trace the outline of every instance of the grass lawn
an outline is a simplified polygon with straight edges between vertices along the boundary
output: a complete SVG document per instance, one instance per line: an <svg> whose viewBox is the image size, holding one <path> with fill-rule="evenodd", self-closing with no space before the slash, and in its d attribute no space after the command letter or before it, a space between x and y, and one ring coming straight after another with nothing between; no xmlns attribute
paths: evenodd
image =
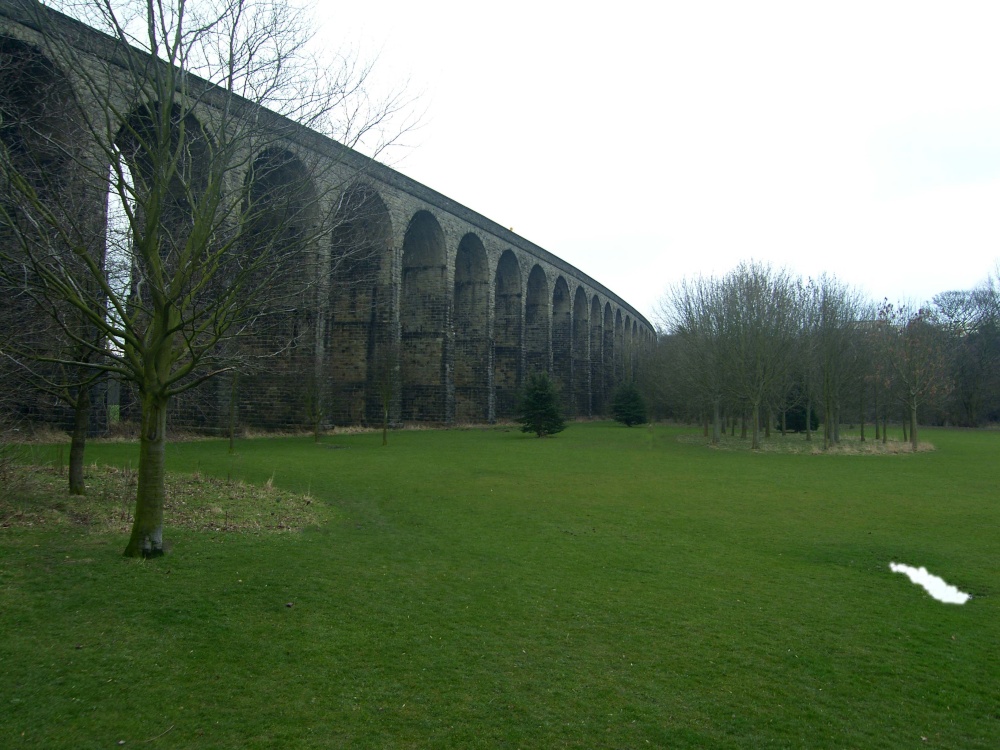
<svg viewBox="0 0 1000 750"><path fill-rule="evenodd" d="M0 747L445 748L807 747L812 748L1000 748L1000 432L923 431L938 450L912 455L858 456L712 450L681 428L572 424L555 438L539 440L511 429L394 432L386 449L376 434L246 440L231 457L223 440L169 445L169 468L303 494L217 500L193 522L166 530L172 553L154 562L123 560L122 503L94 489L87 503L105 503L81 521L0 527ZM942 604L888 567L890 561L925 567L974 597L964 606ZM108 443L88 447L88 462L134 467L137 446ZM39 511L21 495L7 502L7 517ZM55 449L35 449L37 461L51 460Z"/></svg>

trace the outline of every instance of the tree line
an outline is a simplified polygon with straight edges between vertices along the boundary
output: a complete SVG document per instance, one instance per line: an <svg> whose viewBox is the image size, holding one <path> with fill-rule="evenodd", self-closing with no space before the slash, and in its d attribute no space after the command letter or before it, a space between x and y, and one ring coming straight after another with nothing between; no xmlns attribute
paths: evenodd
<svg viewBox="0 0 1000 750"><path fill-rule="evenodd" d="M841 424L860 425L860 438L886 441L888 422L902 422L904 438L917 448L920 424L948 424L973 427L1000 420L1000 282L995 273L972 290L942 292L925 305L870 300L863 292L830 275L806 279L764 263L748 261L721 276L686 278L669 289L657 309L660 329L657 346L642 374L642 388L656 416L702 421L713 443L719 443L723 430L739 428L756 449L771 430L798 431L828 447L840 442Z"/></svg>

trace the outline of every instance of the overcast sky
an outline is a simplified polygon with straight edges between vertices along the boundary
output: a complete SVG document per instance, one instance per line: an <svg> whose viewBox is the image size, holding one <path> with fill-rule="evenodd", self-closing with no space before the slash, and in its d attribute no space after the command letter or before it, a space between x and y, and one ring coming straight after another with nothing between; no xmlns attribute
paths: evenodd
<svg viewBox="0 0 1000 750"><path fill-rule="evenodd" d="M415 148L396 154L393 167L555 253L619 294L648 316L670 284L696 274L722 274L744 259L763 260L807 276L829 272L880 299L923 301L943 290L972 287L996 268L1000 246L1000 2L795 1L560 2L509 0L494 3L378 0L336 4L321 0L321 37L332 45L353 44L365 55L380 54L379 68L386 81L410 80L410 91L422 94L423 128L408 139Z"/></svg>

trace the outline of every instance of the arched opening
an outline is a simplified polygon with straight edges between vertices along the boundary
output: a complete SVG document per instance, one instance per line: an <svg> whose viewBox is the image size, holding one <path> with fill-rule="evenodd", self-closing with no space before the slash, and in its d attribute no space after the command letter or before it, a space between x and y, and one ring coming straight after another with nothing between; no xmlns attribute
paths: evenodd
<svg viewBox="0 0 1000 750"><path fill-rule="evenodd" d="M443 233L436 219L428 211L419 211L411 220L404 237L402 257L402 283L400 308L402 401L401 408L403 420L447 422L446 382L447 340L445 335L449 315L448 304L446 254Z"/></svg>
<svg viewBox="0 0 1000 750"><path fill-rule="evenodd" d="M134 207L126 228L126 244L116 244L109 267L120 266L123 285L127 288L127 309L133 331L147 329L147 321L164 318L163 309L172 307L189 321L198 316L194 311L212 306L228 273L214 273L206 256L190 254L189 247L200 245L193 218L208 207L202 204L208 182L208 166L212 140L200 121L173 103L149 102L132 111L124 121L114 141L116 152L112 163L110 189L119 204ZM214 388L218 383L206 383L170 398L167 417L173 426L220 426L225 416ZM139 422L141 395L133 386L120 391L120 412L127 421ZM206 222L200 222L197 231L206 231ZM234 268L248 267L237 262ZM226 259L215 258L221 265Z"/></svg>
<svg viewBox="0 0 1000 750"><path fill-rule="evenodd" d="M623 382L629 383L633 382L633 357L634 353L633 346L633 322L630 315L626 315L624 319L624 335L623 352L624 356L623 369Z"/></svg>
<svg viewBox="0 0 1000 750"><path fill-rule="evenodd" d="M495 417L501 419L513 416L516 408L518 390L521 386L522 286L520 267L515 254L506 249L499 260L495 277L493 351L493 376Z"/></svg>
<svg viewBox="0 0 1000 750"><path fill-rule="evenodd" d="M79 114L75 108L70 83L56 65L37 48L19 40L0 36L0 115L0 140L5 152L4 172L16 173L32 187L46 206L61 207L61 193L66 189L66 170L72 167L73 156L79 153L79 138L83 135ZM25 208L19 200L15 207L8 202L17 191L6 178L4 201L8 208Z"/></svg>
<svg viewBox="0 0 1000 750"><path fill-rule="evenodd" d="M624 382L624 368L625 358L623 317L620 309L615 310L614 337L614 382L611 392L613 393L615 389Z"/></svg>
<svg viewBox="0 0 1000 750"><path fill-rule="evenodd" d="M88 164L84 152L87 142L83 118L75 105L71 84L61 70L36 47L15 39L0 37L0 203L0 243L4 275L0 277L0 328L7 338L5 352L33 359L24 369L7 356L0 357L0 385L15 417L73 428L75 411L83 434L105 427L105 411L100 406L104 383L82 386L94 376L87 368L72 365L64 367L47 361L92 362L102 354L105 333L91 321L90 315L103 317L105 306L102 279L95 277L90 268L103 269L106 183ZM38 267L52 269L81 304L74 305L57 289L40 293ZM77 251L84 248L91 267Z"/></svg>
<svg viewBox="0 0 1000 750"><path fill-rule="evenodd" d="M185 252L194 224L192 217L198 209L209 179L207 168L211 159L211 139L199 120L176 105L155 102L139 108L126 119L116 139L120 160L128 166L134 184L121 184L118 191L124 201L132 202L136 206L137 218L132 227L136 261L133 268L133 292L143 298L143 289L177 280L176 274L185 270ZM271 196L263 191L258 193L259 203L246 202L244 206L245 215L250 222L261 222L260 227L267 238L273 234L275 225L265 224L254 209L267 204ZM152 248L158 248L161 263L152 263ZM164 107L171 109L169 117L160 116ZM262 238L256 247L265 248L267 241ZM190 283L198 283L203 279L192 276ZM263 173L269 170L262 164L258 167ZM254 252L255 248L243 248L244 252ZM254 181L248 179L247 186L254 186ZM156 274L157 270L164 270L166 275ZM156 211L156 223L150 214Z"/></svg>
<svg viewBox="0 0 1000 750"><path fill-rule="evenodd" d="M631 382L637 382L639 375L639 367L642 345L641 333L637 321L633 318L631 329L631 344L630 348L631 356Z"/></svg>
<svg viewBox="0 0 1000 750"><path fill-rule="evenodd" d="M489 419L490 348L488 335L489 313L489 285L486 252L481 240L471 233L464 236L457 251L454 282L454 307L453 322L455 341L454 374L455 396L455 419L461 422L483 422Z"/></svg>
<svg viewBox="0 0 1000 750"><path fill-rule="evenodd" d="M274 148L258 153L244 179L244 220L246 229L236 265L250 270L249 290L261 289L252 295L256 314L250 327L238 343L239 376L228 384L238 392L238 398L219 400L237 405L238 414L229 418L243 425L272 428L317 428L326 417L319 370L322 327L314 302L318 279L313 241L319 219L315 188L302 161L290 151Z"/></svg>
<svg viewBox="0 0 1000 750"><path fill-rule="evenodd" d="M546 274L537 263L529 273L525 309L525 332L526 370L527 374L540 373L549 373L551 360L550 338L551 334L550 315L550 299Z"/></svg>
<svg viewBox="0 0 1000 750"><path fill-rule="evenodd" d="M571 410L573 405L572 380L572 323L570 298L568 284L563 276L559 276L554 286L552 301L552 367L553 379L562 400L564 410Z"/></svg>
<svg viewBox="0 0 1000 750"><path fill-rule="evenodd" d="M604 396L603 357L603 322L601 306L599 297L596 293L591 300L590 315L590 357L589 361L591 394L590 411L591 416L596 416L603 413Z"/></svg>
<svg viewBox="0 0 1000 750"><path fill-rule="evenodd" d="M323 375L328 380L327 393L331 421L336 424L381 423L382 401L379 389L387 377L391 379L398 366L391 337L391 300L388 262L391 246L391 221L387 208L378 193L369 186L356 185L341 193L334 214L331 236L327 317L323 348Z"/></svg>
<svg viewBox="0 0 1000 750"><path fill-rule="evenodd" d="M607 302L604 309L603 324L603 378L604 386L603 390L604 396L602 414L607 415L616 384L615 373L615 356L616 352L614 330L614 314L611 304Z"/></svg>
<svg viewBox="0 0 1000 750"><path fill-rule="evenodd" d="M589 309L585 292L582 286L578 286L574 296L573 317L572 354L572 373L573 391L576 414L583 416L590 416L590 376L589 359L590 355L589 326Z"/></svg>

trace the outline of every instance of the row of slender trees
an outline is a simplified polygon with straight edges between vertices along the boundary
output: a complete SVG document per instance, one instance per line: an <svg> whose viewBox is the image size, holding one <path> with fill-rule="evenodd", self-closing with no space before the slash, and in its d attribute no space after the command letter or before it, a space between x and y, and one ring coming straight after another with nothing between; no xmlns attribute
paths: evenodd
<svg viewBox="0 0 1000 750"><path fill-rule="evenodd" d="M846 422L861 425L861 439L867 439L866 426L874 423L876 439L886 439L886 422L900 419L915 450L918 444L918 421L975 426L1000 419L1000 285L995 275L974 289L941 293L925 306L871 301L859 290L830 275L808 280L760 262L744 262L723 276L687 278L670 289L659 305L661 335L652 362L644 369L643 386L658 415L704 420L714 443L720 439L725 419L743 418L754 449L760 446L761 432L788 428L791 414L810 440L813 421L818 415L824 448L840 441L840 425Z"/></svg>

